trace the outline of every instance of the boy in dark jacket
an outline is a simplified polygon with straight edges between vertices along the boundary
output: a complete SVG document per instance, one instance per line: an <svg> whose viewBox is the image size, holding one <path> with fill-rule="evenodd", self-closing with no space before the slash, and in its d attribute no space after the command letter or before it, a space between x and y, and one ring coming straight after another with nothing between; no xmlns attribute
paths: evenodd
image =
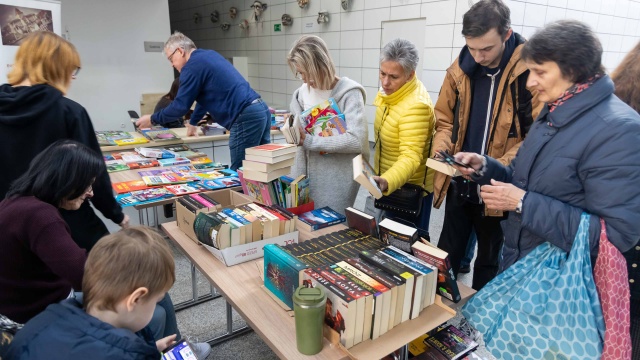
<svg viewBox="0 0 640 360"><path fill-rule="evenodd" d="M6 359L106 359L160 359L160 352L175 342L175 334L156 341L146 326L151 319L156 303L161 300L175 281L175 267L171 251L160 235L147 227L132 227L101 239L88 256L83 280L84 306L74 299L68 299L58 304L51 305L43 312L29 321L15 337L9 348Z"/></svg>

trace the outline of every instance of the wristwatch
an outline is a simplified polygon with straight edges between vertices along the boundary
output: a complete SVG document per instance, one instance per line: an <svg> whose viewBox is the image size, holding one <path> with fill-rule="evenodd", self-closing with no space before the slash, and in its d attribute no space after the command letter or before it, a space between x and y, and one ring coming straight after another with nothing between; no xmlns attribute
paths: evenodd
<svg viewBox="0 0 640 360"><path fill-rule="evenodd" d="M524 199L527 194L526 191L525 193L520 199L516 206L515 212L518 214L521 214L522 212L523 203Z"/></svg>

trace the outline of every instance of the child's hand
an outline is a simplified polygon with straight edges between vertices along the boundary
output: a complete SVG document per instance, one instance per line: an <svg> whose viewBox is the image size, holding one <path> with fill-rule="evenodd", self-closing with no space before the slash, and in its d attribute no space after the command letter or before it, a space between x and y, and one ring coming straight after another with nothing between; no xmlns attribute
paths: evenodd
<svg viewBox="0 0 640 360"><path fill-rule="evenodd" d="M176 333L172 335L168 336L157 341L156 342L156 346L158 350L158 351L162 351L172 345L176 342Z"/></svg>

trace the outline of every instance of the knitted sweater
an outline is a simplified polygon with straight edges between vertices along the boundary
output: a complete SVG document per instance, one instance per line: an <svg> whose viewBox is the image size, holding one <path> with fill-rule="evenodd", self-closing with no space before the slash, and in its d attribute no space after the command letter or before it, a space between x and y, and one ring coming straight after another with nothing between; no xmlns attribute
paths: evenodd
<svg viewBox="0 0 640 360"><path fill-rule="evenodd" d="M330 97L334 98L345 117L347 132L338 136L324 137L307 135L305 139L303 145L298 148L294 165L292 169L292 176L306 174L310 179L310 196L314 200L316 208L328 206L340 213L344 213L345 208L353 205L360 185L353 180L352 160L357 155L362 153L366 160L369 156L368 135L368 127L364 110L366 93L362 86L349 78L342 77L331 91ZM294 93L289 109L294 113L299 114L304 111L302 107L298 89ZM321 156L320 152L328 153Z"/></svg>
<svg viewBox="0 0 640 360"><path fill-rule="evenodd" d="M435 119L432 102L424 85L415 77L389 96L379 91L374 103L377 107L374 125L376 142L376 152L373 166L378 174L388 182L388 187L384 194L387 195L399 188L407 182L423 186L429 192L433 192L433 174L431 170L428 172L425 180L426 163L435 123Z"/></svg>
<svg viewBox="0 0 640 360"><path fill-rule="evenodd" d="M67 225L60 215L57 208L32 196L13 198L0 202L0 245L2 249L0 254L0 313L15 321L24 323L42 311L49 305L66 299L73 287L77 292L81 290L86 254L72 239Z"/></svg>

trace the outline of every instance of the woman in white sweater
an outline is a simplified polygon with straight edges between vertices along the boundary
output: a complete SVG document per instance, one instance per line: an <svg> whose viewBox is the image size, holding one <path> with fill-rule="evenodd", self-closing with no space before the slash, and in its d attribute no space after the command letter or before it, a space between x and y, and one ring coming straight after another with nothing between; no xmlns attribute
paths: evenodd
<svg viewBox="0 0 640 360"><path fill-rule="evenodd" d="M301 139L291 176L306 174L310 179L310 196L315 202L316 209L327 206L343 214L345 208L353 205L360 185L353 181L352 159L358 154L363 154L365 159L369 159L368 128L364 111L366 93L362 86L349 78L337 76L334 64L324 41L317 36L305 35L295 42L287 57L290 68L303 83L294 93L289 109L296 115L332 97L345 117L346 132L336 136L323 137L309 135L304 130L306 123L301 119Z"/></svg>

